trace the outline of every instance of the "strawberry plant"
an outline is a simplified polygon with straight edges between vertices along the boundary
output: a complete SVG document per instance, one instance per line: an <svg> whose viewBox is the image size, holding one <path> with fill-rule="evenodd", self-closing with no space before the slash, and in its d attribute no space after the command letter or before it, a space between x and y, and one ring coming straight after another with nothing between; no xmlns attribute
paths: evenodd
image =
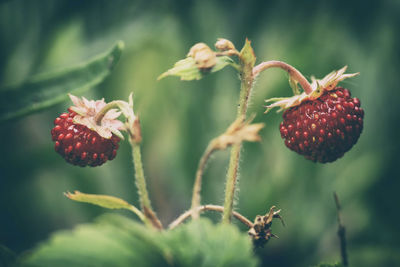
<svg viewBox="0 0 400 267"><path fill-rule="evenodd" d="M141 148L143 139L141 121L134 110L133 93L129 97L128 101L116 100L107 103L103 100L90 100L72 94L81 94L81 90L59 90L41 86L53 83L67 83L70 72L61 73L41 81L36 79L31 83L40 93L31 92L27 97L35 100L35 106L3 106L0 115L4 120L42 109L64 99L68 93L72 103L68 111L55 119L51 134L55 150L68 163L82 167L97 167L115 158L122 139L129 139L135 171L134 179L138 192L140 207L114 196L85 193L78 191L64 193L68 199L91 204L110 209L121 209L131 211L143 224L138 223L118 215L105 215L93 224L83 225L71 231L57 233L18 261L22 266L130 266L136 263L140 266L193 266L195 262L199 266L256 266L258 261L252 252L254 248L263 247L278 234L272 231L273 222L277 219L283 223L281 212L272 202L269 210L260 211L260 215L249 219L235 210L235 196L238 189L238 178L243 142L261 142L260 133L265 126L264 122L253 123L254 115L248 115L249 100L255 87L255 80L262 72L272 68L279 68L287 71L294 96L290 97L267 99L267 111L277 106L283 112L283 121L279 127L280 134L288 148L319 164L336 161L355 145L362 131L364 113L358 98L351 98L349 90L338 86L339 82L358 74L345 74L346 67L332 73L320 80L313 78L311 83L294 67L282 61L267 61L256 64L256 56L250 41L246 40L242 50L237 50L232 42L226 39L218 39L213 50L204 43L195 44L184 59L180 60L170 69L160 75L159 80L174 75L185 81L197 80L228 67L237 71L240 79L240 91L235 120L228 125L225 131L211 140L200 159L193 183L192 199L188 209L166 226L162 224L152 205L144 169L152 166L143 166ZM226 179L223 205L203 204L201 200L204 170L212 154L230 148L230 156ZM86 66L95 70L109 70L116 57L113 53L120 53L124 45L119 41L114 49ZM214 224L200 216L207 211L221 213L221 223ZM347 266L344 227L339 219L343 266ZM247 235L231 224L234 218L247 227ZM11 94L19 98L24 93L17 90ZM81 87L86 89L93 86L82 81ZM41 95L39 90L46 90L49 94ZM93 80L104 75L100 71ZM339 210L338 197L334 196ZM264 121L270 118L265 114Z"/></svg>

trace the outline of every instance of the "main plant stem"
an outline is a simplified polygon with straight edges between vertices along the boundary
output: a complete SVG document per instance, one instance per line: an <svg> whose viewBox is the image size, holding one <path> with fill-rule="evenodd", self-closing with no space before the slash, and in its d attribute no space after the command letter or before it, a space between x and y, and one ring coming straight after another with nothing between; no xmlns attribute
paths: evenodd
<svg viewBox="0 0 400 267"><path fill-rule="evenodd" d="M225 193L225 197L223 214L222 223L230 223L231 221L233 209L233 205L235 194L237 181L241 147L241 144L235 144L231 149L229 165L227 175ZM236 118L245 117L247 112L248 102L253 84L253 65L250 63L244 63L241 59L241 70L240 74L241 80L241 85L239 101Z"/></svg>

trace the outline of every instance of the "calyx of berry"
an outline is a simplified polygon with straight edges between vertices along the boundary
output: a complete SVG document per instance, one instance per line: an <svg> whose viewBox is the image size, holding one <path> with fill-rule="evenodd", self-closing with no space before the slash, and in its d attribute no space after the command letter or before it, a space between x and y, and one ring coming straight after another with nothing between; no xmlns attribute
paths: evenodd
<svg viewBox="0 0 400 267"><path fill-rule="evenodd" d="M69 108L77 114L73 119L74 123L83 125L92 130L96 132L102 137L108 139L112 138L112 134L114 134L122 139L124 138L120 130L124 130L124 125L121 121L117 119L122 113L115 108L110 109L105 112L100 121L96 121L99 115L103 111L107 104L104 100L104 98L100 100L88 100L84 97L81 99L69 93L69 96L74 105Z"/></svg>
<svg viewBox="0 0 400 267"><path fill-rule="evenodd" d="M312 91L308 94L305 92L289 97L271 98L264 101L268 103L273 102L273 103L266 106L265 114L271 109L275 107L281 107L277 112L279 112L298 105L307 100L314 100L318 98L326 91L330 91L334 89L339 82L345 79L353 77L358 75L360 73L344 74L348 66L345 66L339 70L331 72L322 79L319 80L312 76L311 78L312 82L311 85Z"/></svg>

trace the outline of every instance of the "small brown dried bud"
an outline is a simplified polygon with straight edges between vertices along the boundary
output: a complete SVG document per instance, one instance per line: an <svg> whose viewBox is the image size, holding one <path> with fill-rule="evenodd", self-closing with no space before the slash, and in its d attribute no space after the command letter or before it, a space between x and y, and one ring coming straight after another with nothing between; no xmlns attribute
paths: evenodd
<svg viewBox="0 0 400 267"><path fill-rule="evenodd" d="M132 137L131 136L132 141L136 143L137 144L141 143L142 139L141 130L140 121L138 116L136 116L133 122L132 129L133 132L131 133Z"/></svg>
<svg viewBox="0 0 400 267"><path fill-rule="evenodd" d="M244 141L254 142L261 141L261 137L258 134L260 130L264 127L264 123L260 123L250 124L252 119L245 121L243 116L233 122L226 131L225 133L215 139L215 145L216 149L220 149L222 150L231 145L235 144L239 144Z"/></svg>
<svg viewBox="0 0 400 267"><path fill-rule="evenodd" d="M236 50L235 47L232 42L226 39L220 38L219 38L215 44L216 49L220 51L223 51Z"/></svg>
<svg viewBox="0 0 400 267"><path fill-rule="evenodd" d="M273 218L279 218L283 225L283 220L279 214L281 210L275 211L276 206L272 206L267 214L263 216L257 215L255 219L253 227L248 231L248 234L252 237L254 245L257 247L263 247L269 240L272 237L278 238L277 236L272 233L270 227L271 227Z"/></svg>
<svg viewBox="0 0 400 267"><path fill-rule="evenodd" d="M202 70L210 69L211 68L215 66L216 62L216 56L215 52L210 49L206 44L202 43L198 43L191 48L188 54L189 57L193 57L195 59L197 67Z"/></svg>

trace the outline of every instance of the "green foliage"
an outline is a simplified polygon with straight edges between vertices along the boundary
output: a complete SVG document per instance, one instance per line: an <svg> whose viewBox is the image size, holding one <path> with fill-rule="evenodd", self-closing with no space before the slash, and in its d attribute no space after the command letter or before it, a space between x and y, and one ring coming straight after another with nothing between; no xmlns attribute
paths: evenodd
<svg viewBox="0 0 400 267"><path fill-rule="evenodd" d="M197 220L176 229L166 234L166 243L170 249L176 266L247 266L249 267L257 265L257 261L252 252L252 246L250 240L247 235L238 231L235 226L222 224L214 225L209 220L204 219Z"/></svg>
<svg viewBox="0 0 400 267"><path fill-rule="evenodd" d="M141 225L121 216L113 215L107 215L101 217L96 223L79 226L71 231L63 231L53 234L49 241L42 244L29 255L22 260L22 266L32 267L37 266L43 267L50 266L66 267L73 266L195 266L256 266L256 261L252 254L251 243L247 236L241 233L233 226L215 225L206 220L201 220L187 224L173 231L165 232L159 232Z"/></svg>
<svg viewBox="0 0 400 267"><path fill-rule="evenodd" d="M67 93L79 94L93 87L101 82L108 76L115 65L118 61L122 52L124 45L122 41L118 41L111 50L89 61L73 67L60 71L52 73L45 73L32 77L26 82L17 86L11 86L7 88L3 88L0 92L0 121L6 120L19 117L25 115L44 109L61 102L67 98Z"/></svg>
<svg viewBox="0 0 400 267"><path fill-rule="evenodd" d="M321 263L318 265L312 267L345 267L340 263L335 263L331 264L327 263Z"/></svg>
<svg viewBox="0 0 400 267"><path fill-rule="evenodd" d="M14 265L16 261L16 257L15 253L8 249L7 247L0 245L0 266L5 267L9 267L14 266Z"/></svg>
<svg viewBox="0 0 400 267"><path fill-rule="evenodd" d="M158 80L162 79L168 76L178 76L182 80L190 81L191 80L199 80L204 77L205 74L216 72L220 70L229 65L233 65L233 60L226 56L216 57L216 65L209 70L203 70L199 69L194 58L192 57L188 57L179 61L174 64L174 67L165 72L158 77Z"/></svg>

